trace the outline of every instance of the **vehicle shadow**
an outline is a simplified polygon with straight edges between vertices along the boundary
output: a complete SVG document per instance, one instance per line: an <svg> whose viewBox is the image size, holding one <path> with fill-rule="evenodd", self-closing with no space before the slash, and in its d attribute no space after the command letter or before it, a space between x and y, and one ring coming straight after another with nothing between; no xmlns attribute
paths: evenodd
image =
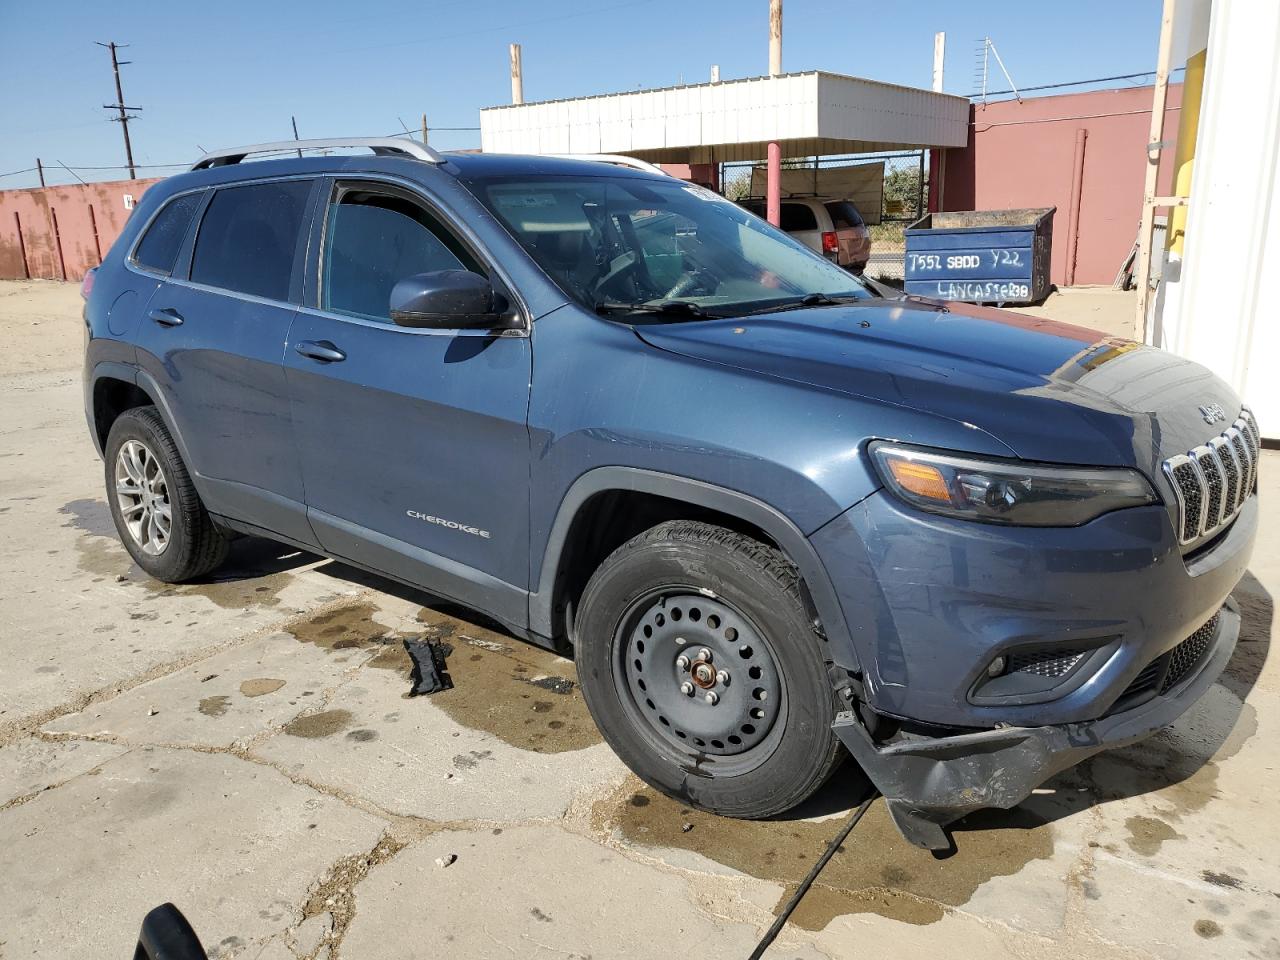
<svg viewBox="0 0 1280 960"><path fill-rule="evenodd" d="M316 562L322 558L318 555L276 541L250 536L241 536L231 542L226 559L216 570L191 582L195 584L220 584L248 580L292 571Z"/></svg>

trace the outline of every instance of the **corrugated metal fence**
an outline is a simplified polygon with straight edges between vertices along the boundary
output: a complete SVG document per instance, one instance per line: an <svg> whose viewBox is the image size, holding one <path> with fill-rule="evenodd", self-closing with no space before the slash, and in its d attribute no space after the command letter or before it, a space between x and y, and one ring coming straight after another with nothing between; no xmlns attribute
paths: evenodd
<svg viewBox="0 0 1280 960"><path fill-rule="evenodd" d="M38 278L79 281L90 268L98 265L122 230L135 203L156 179L148 179L0 191L0 279L21 279Z"/></svg>

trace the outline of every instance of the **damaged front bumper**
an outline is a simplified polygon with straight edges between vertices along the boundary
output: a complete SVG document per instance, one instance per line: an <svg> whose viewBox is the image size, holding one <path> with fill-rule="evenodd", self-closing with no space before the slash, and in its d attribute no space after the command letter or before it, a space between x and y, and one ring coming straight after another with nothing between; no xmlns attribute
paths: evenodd
<svg viewBox="0 0 1280 960"><path fill-rule="evenodd" d="M875 744L853 711L839 713L832 727L883 796L900 831L909 842L928 849L945 850L951 845L942 827L980 808L1011 809L1051 776L1099 752L1135 742L1172 723L1205 693L1222 672L1233 653L1239 633L1241 617L1230 599L1219 613L1215 634L1200 664L1173 688L1133 708L1089 721L1037 727L1008 727L944 737L906 740L885 745Z"/></svg>

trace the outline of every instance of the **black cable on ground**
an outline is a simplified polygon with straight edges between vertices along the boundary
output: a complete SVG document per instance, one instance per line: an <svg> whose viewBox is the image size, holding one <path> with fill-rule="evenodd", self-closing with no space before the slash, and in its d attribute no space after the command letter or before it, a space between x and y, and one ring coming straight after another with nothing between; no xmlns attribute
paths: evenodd
<svg viewBox="0 0 1280 960"><path fill-rule="evenodd" d="M751 954L748 960L759 960L781 931L788 919L832 857L845 841L875 799L880 795L878 791L872 790L871 794L854 812L841 830L830 842L822 855L810 870L784 908Z"/></svg>

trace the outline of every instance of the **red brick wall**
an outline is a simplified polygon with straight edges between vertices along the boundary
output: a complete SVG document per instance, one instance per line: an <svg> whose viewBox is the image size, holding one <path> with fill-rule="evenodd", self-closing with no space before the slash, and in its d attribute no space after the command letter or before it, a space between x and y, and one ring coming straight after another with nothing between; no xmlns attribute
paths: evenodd
<svg viewBox="0 0 1280 960"><path fill-rule="evenodd" d="M1149 132L1152 91L1151 86L999 102L972 108L969 146L946 151L942 205L945 210L986 210L1057 206L1053 227L1051 282L1064 284L1070 252L1069 220L1078 129L1086 131L1075 254L1075 284L1110 284L1137 236L1146 163L1144 148ZM1164 139L1176 139L1182 86L1170 85ZM1158 189L1162 194L1170 190L1172 150L1165 150Z"/></svg>
<svg viewBox="0 0 1280 960"><path fill-rule="evenodd" d="M125 207L125 195L131 195L136 202L156 179L137 180L0 191L0 279L45 278L79 281L90 268L97 265L121 232L131 211Z"/></svg>

